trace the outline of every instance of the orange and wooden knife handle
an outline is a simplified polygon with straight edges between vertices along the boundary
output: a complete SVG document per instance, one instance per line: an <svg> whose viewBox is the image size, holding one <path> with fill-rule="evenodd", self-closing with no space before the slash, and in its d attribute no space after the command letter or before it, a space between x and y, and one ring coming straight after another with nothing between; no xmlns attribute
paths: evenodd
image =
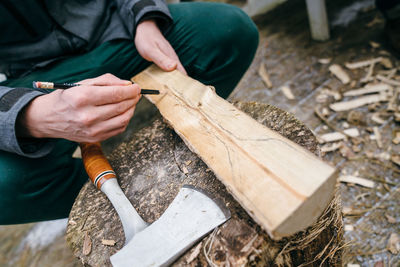
<svg viewBox="0 0 400 267"><path fill-rule="evenodd" d="M101 189L102 184L106 181L110 179L116 179L116 175L107 159L106 158L103 153L100 143L80 143L81 150L84 166L89 177L94 184L98 189Z"/></svg>

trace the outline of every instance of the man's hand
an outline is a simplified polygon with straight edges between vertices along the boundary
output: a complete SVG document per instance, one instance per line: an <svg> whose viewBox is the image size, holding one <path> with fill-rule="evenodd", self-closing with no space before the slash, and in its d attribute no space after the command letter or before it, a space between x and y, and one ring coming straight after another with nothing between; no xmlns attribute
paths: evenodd
<svg viewBox="0 0 400 267"><path fill-rule="evenodd" d="M62 138L78 142L99 142L120 133L124 131L133 115L135 107L140 98L140 90L139 86L128 81L120 79L110 74L106 74L96 78L78 82L82 85L65 90L57 90L47 95L40 96L34 99L26 108L19 118L18 124L21 130L19 132L21 136L27 136L39 138Z"/></svg>
<svg viewBox="0 0 400 267"><path fill-rule="evenodd" d="M185 74L187 74L177 55L174 50L170 44L164 37L160 31L154 20L147 20L142 22L137 26L135 38L135 44L136 48L141 56L148 61L153 62L157 65L162 69L166 71L171 71L175 69L180 71Z"/></svg>

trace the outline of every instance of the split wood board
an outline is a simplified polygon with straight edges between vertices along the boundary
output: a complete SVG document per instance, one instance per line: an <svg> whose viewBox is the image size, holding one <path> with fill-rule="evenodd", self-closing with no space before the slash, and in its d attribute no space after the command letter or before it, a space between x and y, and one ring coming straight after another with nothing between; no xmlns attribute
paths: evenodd
<svg viewBox="0 0 400 267"><path fill-rule="evenodd" d="M316 221L331 199L333 194L337 175L336 170L308 151L277 133L264 126L236 108L224 99L217 96L212 87L207 86L177 71L164 72L154 65L132 78L132 80L143 88L153 88L161 91L161 95L146 95L148 99L155 104L164 118L184 141L190 149L198 155L224 184L230 192L255 221L263 227L273 239L279 239L285 236L289 236L307 227Z"/></svg>

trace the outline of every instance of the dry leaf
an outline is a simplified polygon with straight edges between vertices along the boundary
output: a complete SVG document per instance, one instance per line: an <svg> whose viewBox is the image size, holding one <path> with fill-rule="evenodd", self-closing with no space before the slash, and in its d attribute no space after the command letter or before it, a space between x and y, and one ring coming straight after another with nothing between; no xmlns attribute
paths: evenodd
<svg viewBox="0 0 400 267"><path fill-rule="evenodd" d="M391 233L387 244L387 248L391 253L395 255L399 254L400 250L400 237L395 233Z"/></svg>
<svg viewBox="0 0 400 267"><path fill-rule="evenodd" d="M89 232L85 232L84 242L83 243L83 247L82 251L83 255L89 255L91 251L92 246L92 242L88 233Z"/></svg>

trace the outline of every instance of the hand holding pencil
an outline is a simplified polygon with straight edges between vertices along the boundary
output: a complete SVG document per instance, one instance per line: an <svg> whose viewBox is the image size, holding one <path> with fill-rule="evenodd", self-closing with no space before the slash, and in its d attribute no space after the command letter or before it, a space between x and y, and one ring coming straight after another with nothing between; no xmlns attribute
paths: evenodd
<svg viewBox="0 0 400 267"><path fill-rule="evenodd" d="M43 95L36 98L29 104L21 115L18 123L19 131L18 129L19 136L26 136L38 138L61 138L78 142L100 142L124 131L133 115L136 105L140 98L141 88L136 84L132 84L130 81L122 80L110 74L106 74L96 78L80 81L78 86L71 87L67 90L56 90L49 94Z"/></svg>

